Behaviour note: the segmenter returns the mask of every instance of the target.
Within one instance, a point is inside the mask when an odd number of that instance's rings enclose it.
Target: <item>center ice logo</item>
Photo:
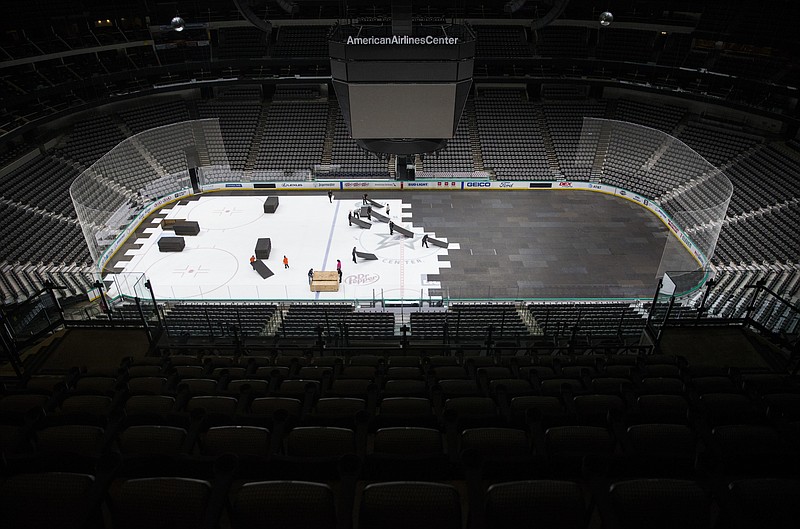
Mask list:
[[[365,274],[356,274],[347,276],[344,280],[345,283],[351,285],[367,285],[375,283],[379,280],[380,276],[377,274],[363,273]]]

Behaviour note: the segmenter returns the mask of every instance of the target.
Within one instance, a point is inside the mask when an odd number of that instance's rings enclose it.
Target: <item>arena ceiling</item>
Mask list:
[[[591,43],[599,43],[604,31],[599,22],[600,12],[609,11],[615,16],[611,29],[641,30],[655,35],[652,54],[637,48],[629,55],[608,60],[583,51],[524,56],[479,55],[478,75],[486,82],[548,78],[592,79],[601,82],[631,81],[643,88],[652,86],[681,91],[778,113],[796,112],[800,70],[800,34],[795,27],[800,17],[800,1],[791,0],[410,0],[415,19],[424,23],[469,21],[474,26],[511,24],[524,27],[530,43],[545,38],[537,31],[553,8],[564,8],[556,24],[584,27]],[[290,23],[352,21],[375,23],[391,20],[390,0],[28,0],[5,4],[0,26],[0,65],[12,86],[5,98],[5,110],[14,115],[10,121],[30,128],[32,121],[65,104],[62,95],[66,93],[71,107],[135,92],[144,86],[200,79],[231,78],[233,69],[240,80],[282,77],[286,73],[316,77],[329,75],[327,52],[308,57],[265,54],[254,61],[251,56],[216,58],[211,61],[180,53],[155,57],[134,69],[104,73],[102,65],[90,65],[98,73],[87,77],[65,76],[66,84],[56,75],[50,84],[21,88],[30,84],[32,63],[50,60],[48,49],[62,50],[65,39],[77,40],[79,53],[91,53],[96,43],[123,47],[128,42],[161,44],[174,41],[219,44],[218,37],[226,26],[248,26],[255,18],[245,20],[237,6],[237,1],[274,27]],[[171,18],[179,16],[196,29],[178,34],[168,31]],[[653,61],[669,40],[675,59]],[[715,71],[716,57],[721,55],[732,56],[733,63]],[[684,68],[688,55],[696,49],[700,58]],[[271,42],[276,42],[278,32],[272,32]],[[605,33],[621,35],[623,31]]]
[[[723,39],[733,37],[740,41],[764,46],[787,45],[798,41],[794,25],[800,18],[800,2],[793,0],[568,0],[562,18],[573,20],[597,20],[599,12],[613,11],[615,22],[662,23],[689,25],[704,33],[706,37]],[[242,19],[233,0],[29,0],[4,6],[4,16],[0,24],[6,30],[56,26],[66,23],[87,23],[92,20],[149,19],[150,24],[166,23],[178,13],[189,21]],[[304,19],[389,16],[391,12],[390,2],[383,0],[241,0],[265,19],[297,18]],[[546,15],[559,0],[411,0],[415,16],[474,18],[490,18],[537,19]]]

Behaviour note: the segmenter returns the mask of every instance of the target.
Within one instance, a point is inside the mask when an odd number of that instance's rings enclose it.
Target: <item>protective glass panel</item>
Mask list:
[[[585,117],[580,140],[573,165],[585,179],[618,188],[616,193],[650,208],[669,229],[657,275],[659,279],[667,272],[675,285],[675,296],[683,296],[696,291],[707,279],[712,257],[733,190],[730,180],[698,153],[676,138],[655,129],[626,122]]]
[[[105,253],[127,235],[130,224],[138,221],[137,214],[156,199],[175,193],[191,190],[189,167],[197,168],[199,184],[230,180],[230,171],[218,119],[204,119],[178,123],[147,130],[124,140],[82,173],[70,186],[70,194],[94,264],[102,262]]]

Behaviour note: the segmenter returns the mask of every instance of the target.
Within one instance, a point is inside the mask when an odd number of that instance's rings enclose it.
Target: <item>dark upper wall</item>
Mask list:
[[[172,85],[190,86],[194,82],[237,79],[270,83],[285,77],[330,75],[325,42],[328,23],[339,14],[340,5],[347,3],[350,16],[385,17],[389,11],[373,7],[376,1],[298,1],[299,15],[289,15],[273,0],[256,0],[259,11],[273,20],[274,30],[269,37],[257,35],[238,13],[232,0],[198,0],[167,3],[144,0],[32,0],[10,4],[0,23],[0,67],[0,136],[53,114],[94,105]],[[599,3],[592,0],[572,0],[561,20],[539,32],[530,31],[530,19],[549,8],[548,3],[530,0],[515,14],[502,13],[503,1],[467,0],[415,0],[415,13],[417,17],[468,16],[479,38],[475,72],[476,80],[540,81],[549,78],[573,78],[680,91],[730,104],[754,106],[774,112],[794,115],[797,99],[785,86],[800,86],[800,67],[795,58],[797,34],[788,27],[799,18],[800,2],[785,0],[711,0],[699,1],[651,0],[607,0],[600,3],[615,13],[615,23],[602,30],[597,21]],[[200,24],[180,33],[159,30],[177,13],[190,24]]]

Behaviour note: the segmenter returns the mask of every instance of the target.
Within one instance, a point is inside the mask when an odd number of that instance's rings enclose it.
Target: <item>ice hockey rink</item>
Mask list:
[[[388,223],[373,220],[370,230],[348,225],[348,213],[360,209],[363,200],[350,198],[329,200],[326,195],[281,195],[278,209],[273,213],[264,213],[265,196],[238,196],[207,194],[194,199],[178,201],[163,208],[128,240],[134,244],[115,257],[114,270],[118,273],[105,275],[111,297],[119,295],[135,296],[133,284],[141,284],[142,276],[150,281],[155,295],[159,300],[182,299],[207,300],[403,300],[436,299],[430,291],[441,288],[439,282],[426,279],[451,263],[441,258],[449,250],[431,245],[422,247],[422,235],[448,241],[414,223],[411,207],[398,198],[388,199],[370,195],[370,199],[384,206],[372,206],[374,211],[387,215],[395,224],[413,232],[413,238],[390,232]],[[197,236],[184,236],[185,248],[180,252],[160,252],[157,243],[162,236],[175,236],[172,232],[161,228],[160,221],[165,218],[197,221],[201,229]],[[338,258],[342,263],[342,281],[338,292],[311,292],[308,279],[309,268],[318,271],[335,271]],[[249,264],[258,238],[271,238],[270,258],[263,261],[275,275],[264,279]],[[352,259],[353,248],[360,252],[374,254],[377,260]],[[283,257],[288,257],[289,268],[284,268]],[[449,249],[458,249],[458,243],[449,243]]]

